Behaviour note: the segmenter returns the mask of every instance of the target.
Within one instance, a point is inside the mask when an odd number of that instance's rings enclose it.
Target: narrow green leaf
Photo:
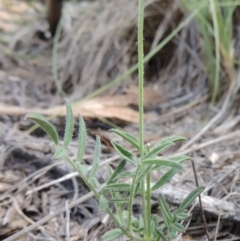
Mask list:
[[[161,229],[157,228],[159,229],[156,229],[156,231],[159,237],[157,240],[160,241],[162,238],[163,241],[167,241],[167,240],[163,234]]]
[[[144,165],[144,167],[143,165],[139,171],[138,175],[136,179],[136,183],[140,183],[144,178],[145,177],[150,173],[152,169],[152,165]]]
[[[47,120],[41,115],[37,113],[30,113],[25,116],[26,119],[30,119],[35,122],[45,131],[55,144],[56,145],[58,145],[59,139],[59,137],[55,127]]]
[[[184,226],[179,223],[172,223],[171,225],[172,229],[174,229],[176,231],[183,233],[185,232],[185,230]]]
[[[169,226],[168,233],[169,240],[174,240],[175,239],[177,235],[175,230],[171,230],[172,226],[170,228]],[[170,230],[172,231],[169,231]]]
[[[118,203],[128,203],[129,201],[129,199],[123,199],[125,198],[120,199],[122,198],[118,198],[116,199],[111,199],[111,202]]]
[[[184,220],[190,217],[188,213],[177,213],[176,212],[175,217],[180,220]]]
[[[69,99],[65,99],[66,105],[66,121],[64,137],[64,142],[63,146],[66,148],[67,148],[69,144],[72,139],[72,137],[74,129],[74,118],[71,105],[69,101],[67,100]]]
[[[106,211],[108,207],[108,200],[102,195],[100,195],[99,202],[99,211]]]
[[[113,173],[107,183],[108,184],[110,184],[123,170],[125,166],[126,162],[126,160],[122,160]]]
[[[86,176],[88,171],[88,167],[87,166],[82,164],[79,162],[74,162],[75,166],[75,168],[80,175],[85,177]]]
[[[133,231],[138,232],[139,230],[139,220],[138,219],[134,219],[132,222]]]
[[[127,210],[123,210],[122,215],[123,220],[127,220],[128,219],[129,211]]]
[[[113,173],[113,172],[112,168],[108,165],[106,165],[108,173],[108,176],[111,177]]]
[[[95,147],[94,158],[93,163],[89,176],[89,178],[94,177],[95,177],[95,176],[97,172],[100,160],[101,148],[101,144],[100,137],[98,136],[96,136],[96,142]]]
[[[59,159],[64,157],[68,154],[67,153],[65,148],[61,146],[57,146],[53,157],[55,159]]]
[[[159,220],[157,219],[159,219],[157,214],[153,214],[152,217],[152,221],[153,221],[156,228],[157,225]]]
[[[171,146],[177,142],[181,141],[186,140],[185,138],[176,136],[172,136],[174,137],[170,137],[165,139],[159,143],[142,158],[144,159],[148,159],[146,158],[154,157],[160,153],[164,150]]]
[[[142,215],[140,215],[139,222],[139,230],[143,229],[144,227],[144,221]]]
[[[134,197],[139,191],[139,194],[141,190],[140,189],[141,185],[140,187],[140,182],[135,182],[137,183],[134,191]]]
[[[114,241],[118,238],[123,235],[123,233],[121,229],[113,229],[111,230],[106,232],[102,237],[102,241]]]
[[[179,136],[172,136],[168,137],[164,139],[160,142],[160,144],[171,143],[169,142],[176,143],[182,141],[186,141],[186,138]]]
[[[76,162],[81,162],[83,158],[85,150],[86,142],[86,135],[87,137],[86,130],[86,126],[84,121],[82,117],[80,115],[79,117],[79,127],[78,144],[78,150]]]
[[[182,155],[181,156],[177,156],[168,158],[168,160],[175,162],[182,163],[187,160],[188,160],[192,159],[188,156]]]
[[[143,159],[145,160],[141,161],[141,164],[146,165],[156,165],[160,167],[169,167],[174,168],[179,170],[183,170],[183,168],[181,164],[171,161],[167,159],[155,158],[150,158],[148,159]]]
[[[162,213],[163,214],[167,217],[168,221],[172,222],[173,218],[172,214],[170,210],[170,208],[167,202],[166,202],[164,197],[160,194],[159,196],[159,200]]]
[[[139,143],[138,139],[134,136],[126,132],[116,129],[111,129],[110,131],[120,136],[131,144],[138,150],[139,150],[140,146],[139,148]]]
[[[171,180],[173,176],[177,173],[178,169],[171,169],[165,173],[152,187],[151,190],[153,191],[158,189]]]
[[[117,176],[119,180],[120,179],[133,178],[134,177],[134,173],[132,172],[125,171],[123,172],[122,172]]]
[[[117,152],[123,159],[128,161],[134,164],[135,164],[137,158],[136,157],[133,153],[130,152],[122,146],[115,142],[111,142],[113,146]]]
[[[196,198],[198,196],[202,193],[205,188],[206,187],[199,187],[197,188],[190,193],[183,201],[180,205],[177,211],[177,213],[181,213],[187,208],[191,205]]]
[[[100,188],[100,184],[96,178],[97,177],[91,177],[90,176],[89,181],[95,189],[96,189]]]
[[[155,147],[146,154],[143,158],[143,160],[147,159],[148,158],[157,156],[158,154],[167,148],[173,145],[175,143],[169,142],[171,143],[166,143],[159,145]]]
[[[105,192],[107,190],[109,190],[115,192],[126,191],[130,191],[131,186],[129,184],[121,183],[118,183],[114,184],[110,184],[104,187]]]

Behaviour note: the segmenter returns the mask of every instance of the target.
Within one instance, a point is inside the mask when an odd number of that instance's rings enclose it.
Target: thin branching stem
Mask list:
[[[141,241],[143,240],[132,232],[130,232],[123,227],[117,218],[111,210],[110,208],[107,208],[106,211],[110,217],[115,223],[122,231],[126,237],[133,238],[137,241]],[[91,183],[86,176],[85,176],[81,173],[79,173],[85,183],[94,194],[97,199],[100,200],[100,197],[99,190],[96,189]],[[66,158],[71,165],[76,169],[76,166],[73,160],[68,156],[66,156]]]

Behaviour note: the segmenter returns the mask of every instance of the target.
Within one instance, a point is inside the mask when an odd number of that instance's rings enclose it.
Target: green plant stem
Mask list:
[[[143,44],[144,40],[143,40],[144,18],[144,0],[139,0],[138,17],[138,84],[139,106],[139,133],[140,155],[140,161],[141,161],[144,155],[144,48]],[[147,187],[147,193],[146,194],[145,187],[145,179],[141,182],[142,190],[142,204],[144,224],[144,233],[145,239],[146,241],[150,241],[151,239],[151,224],[150,226],[151,218],[151,208],[149,208],[151,200],[151,195],[149,195],[150,189],[148,189],[150,185],[150,175],[148,175],[146,179]],[[132,208],[131,205],[130,208]]]
[[[144,226],[144,240],[148,240],[147,235],[148,226],[147,217],[147,213],[146,202],[147,202],[146,198],[145,183],[144,178],[141,182],[141,186],[142,192],[141,191],[142,199],[142,211]]]
[[[146,190],[147,188],[146,193],[146,201],[147,199],[146,207],[146,211],[147,217],[146,215],[147,225],[147,235],[146,240],[151,240],[151,185],[150,174],[148,174],[146,180],[147,185]]]
[[[139,114],[139,134],[140,154],[140,159],[143,157],[144,153],[144,108],[143,104],[144,100],[144,58],[143,39],[143,35],[144,15],[144,0],[139,0],[138,20],[138,86]]]
[[[213,91],[212,101],[214,102],[216,98],[218,92],[219,84],[220,63],[220,44],[219,33],[219,29],[217,15],[216,11],[215,0],[210,0],[210,5],[212,12],[213,25],[214,29],[215,45],[215,56],[216,54],[215,61],[215,66],[216,64],[215,73],[215,78],[214,82]]]
[[[140,168],[140,166],[139,163],[137,167],[132,181],[130,193],[129,203],[128,216],[128,222],[127,229],[130,233],[131,231],[132,215],[132,213],[133,201],[135,192],[136,184],[136,179],[138,175]]]
[[[123,223],[123,221],[120,208],[118,204],[116,204],[114,205],[118,216],[120,219],[121,223]],[[118,198],[115,193],[112,193],[112,200],[114,198]]]
[[[137,241],[142,241],[142,239],[141,238],[137,236],[131,230],[130,232],[124,228],[116,217],[111,210],[112,209],[107,208],[106,211],[110,217],[118,227],[119,228],[120,228],[126,237],[133,239]],[[95,188],[84,175],[81,174],[83,173],[79,173],[84,182],[94,194],[95,196],[98,200],[100,199],[99,190],[95,189]],[[76,168],[74,161],[68,156],[65,156],[68,161],[73,167],[75,170]]]

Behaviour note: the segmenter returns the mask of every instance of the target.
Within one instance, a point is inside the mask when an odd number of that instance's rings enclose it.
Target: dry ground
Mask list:
[[[58,53],[52,61],[53,41],[47,38],[44,6],[40,3],[34,3],[30,6],[22,1],[14,1],[13,5],[1,0],[0,5],[0,41],[0,137],[0,240],[100,240],[100,236],[113,225],[104,213],[98,213],[98,203],[74,171],[64,160],[59,161],[52,160],[54,146],[41,130],[29,131],[32,124],[24,119],[24,114],[32,110],[39,111],[48,115],[60,113],[56,107],[64,103],[61,93],[57,91],[52,72],[71,101],[79,100],[126,71],[136,62],[136,20],[137,12],[136,3],[126,0],[83,2],[76,4],[66,4],[64,25],[58,46]],[[189,140],[181,146],[176,146],[167,153],[183,153],[193,157],[199,180],[199,184],[207,187],[202,197],[210,239],[225,240],[240,240],[240,203],[239,199],[240,183],[240,164],[239,97],[234,87],[225,92],[215,105],[210,104],[207,77],[202,56],[202,51],[196,24],[192,21],[146,64],[146,143],[153,144],[164,137],[174,134],[185,136]],[[132,133],[137,135],[136,112],[137,99],[136,92],[136,72],[126,76],[124,80],[106,91],[96,99],[78,104],[76,111],[86,116],[89,135],[84,162],[91,165],[94,148],[94,137],[97,133],[101,137],[103,152],[101,158],[102,171],[99,175],[104,175],[104,164],[109,163],[114,167],[120,161],[109,142],[117,138],[107,131],[113,123]],[[175,1],[147,1],[145,25],[145,51],[149,52],[186,17],[184,12]],[[185,172],[176,175],[167,187],[159,190],[173,206],[178,205],[185,195],[196,186],[191,163],[185,165]],[[198,205],[192,206],[193,214],[186,226],[186,234],[179,236],[177,240],[206,240],[203,222]],[[64,127],[64,118],[60,116],[52,119],[62,135]],[[156,203],[157,193],[153,193],[153,212],[160,212]],[[77,147],[75,138],[71,145],[70,151],[74,156]],[[239,83],[240,73],[236,70],[234,82]],[[90,110],[91,115],[84,112],[84,107]],[[141,208],[136,200],[136,212]],[[156,173],[152,180],[156,179],[160,173]],[[98,113],[97,110],[99,105],[103,108]],[[106,124],[105,118],[112,122]]]

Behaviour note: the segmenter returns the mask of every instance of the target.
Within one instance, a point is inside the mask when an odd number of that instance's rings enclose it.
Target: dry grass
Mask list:
[[[146,124],[146,142],[153,144],[160,138],[173,134],[177,134],[187,137],[189,141],[177,151],[194,156],[201,185],[205,185],[207,189],[205,195],[222,201],[228,194],[239,191],[239,131],[239,98],[238,89],[240,80],[237,64],[226,65],[226,59],[221,54],[220,85],[220,101],[213,107],[209,108],[212,87],[210,81],[204,50],[206,46],[197,21],[191,21],[146,63],[146,84],[151,85],[163,96],[164,102],[145,111],[153,111],[153,116]],[[1,169],[0,234],[1,239],[6,238],[34,222],[38,228],[28,233],[28,239],[66,240],[68,234],[74,240],[99,240],[99,236],[112,225],[106,217],[97,216],[96,203],[78,178],[71,174],[72,170],[64,164],[54,162],[50,159],[53,149],[48,140],[38,137],[44,134],[38,131],[32,137],[24,132],[30,125],[21,118],[3,115],[0,119],[1,130],[0,145],[1,158],[0,165]],[[136,29],[137,1],[121,0],[100,0],[91,2],[82,2],[75,5],[67,3],[64,10],[65,20],[55,61],[58,71],[59,80],[64,91],[69,94],[72,100],[78,100],[114,79],[126,71],[137,62]],[[42,4],[34,2],[32,7],[24,8],[22,14],[15,13],[3,4],[0,8],[12,14],[4,23],[11,21],[11,27],[3,23],[0,47],[0,102],[26,107],[46,107],[58,105],[62,100],[55,87],[52,72],[52,40],[43,40],[40,36],[47,28]],[[147,54],[179,26],[179,22],[187,18],[189,14],[179,1],[162,1],[151,0],[147,1],[145,21],[145,50]],[[218,240],[239,240],[239,223],[227,218],[220,221]],[[100,124],[93,121],[89,126],[90,135],[99,134],[104,142],[102,161],[116,158],[109,147],[109,140],[114,138],[107,132],[100,130]],[[204,240],[204,232],[202,222],[196,209],[197,214],[193,216],[188,229],[188,236],[177,239]],[[195,186],[191,167],[186,165],[186,174],[176,176],[171,185],[177,188],[188,190]],[[231,52],[235,59],[240,59],[238,26],[239,18],[239,7],[234,12],[234,21]],[[106,91],[108,95],[125,91],[126,86],[136,82],[136,72],[125,76],[124,81]],[[208,213],[207,220],[212,239],[216,233],[217,216]],[[93,152],[93,140],[89,137],[84,161],[89,165]],[[232,196],[228,200],[236,209],[236,219],[239,214],[239,200]],[[87,198],[83,202],[69,211],[67,207],[83,196]],[[53,213],[52,219],[45,223],[38,224],[48,213]],[[56,117],[54,121],[59,130],[63,128],[62,119]],[[127,125],[126,129],[132,133],[137,132],[137,125]],[[72,143],[71,152],[76,153],[76,143]],[[64,175],[69,175],[64,182],[60,178]],[[214,47],[214,35],[209,36]],[[44,188],[31,194],[39,186]],[[57,217],[57,210],[63,210]],[[227,216],[229,210],[223,210]],[[98,126],[95,130],[90,125]],[[0,4],[7,2],[2,0]],[[21,4],[25,2],[15,1]]]

